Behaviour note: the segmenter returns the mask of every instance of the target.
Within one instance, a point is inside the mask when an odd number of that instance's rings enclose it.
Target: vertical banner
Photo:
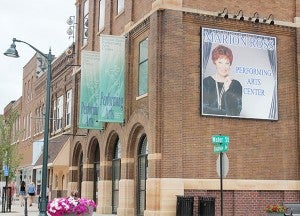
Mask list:
[[[202,52],[201,59],[202,64],[201,89],[201,105],[202,115],[206,115],[228,117],[251,118],[255,119],[278,120],[277,83],[277,57],[276,38],[271,36],[245,33],[208,28],[202,28],[201,37]]]
[[[99,64],[100,56],[99,52],[87,51],[83,50],[81,54],[81,75],[80,98],[80,107],[79,124],[79,128],[92,129],[102,129],[102,124],[99,120],[99,95],[100,91],[99,86],[100,85],[99,78]]]
[[[125,38],[122,36],[100,35],[100,98],[100,121],[105,122],[118,122],[122,123],[124,120],[124,78],[125,56]]]

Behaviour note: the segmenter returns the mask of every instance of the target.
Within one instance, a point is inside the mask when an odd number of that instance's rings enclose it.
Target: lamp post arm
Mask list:
[[[38,53],[44,57],[49,61],[52,62],[53,58],[52,54],[51,53],[51,49],[49,49],[49,53],[47,54],[44,53],[36,48],[32,45],[24,41],[16,39],[17,38],[13,38],[13,42],[18,42],[26,44]]]

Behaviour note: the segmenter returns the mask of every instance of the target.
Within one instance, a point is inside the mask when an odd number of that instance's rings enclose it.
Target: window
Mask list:
[[[37,115],[37,119],[35,120],[36,122],[36,133],[39,133],[43,131],[44,126],[43,122],[44,123],[43,107],[41,105],[39,108],[38,106],[36,113],[37,111],[36,117]]]
[[[19,141],[19,137],[20,125],[20,116],[18,115],[14,123],[13,134],[13,142],[15,142]]]
[[[35,111],[35,117],[36,115],[35,124],[35,133],[36,135],[39,131],[39,109],[38,107]]]
[[[143,135],[139,143],[138,162],[138,172],[137,191],[137,204],[136,202],[137,210],[137,215],[144,215],[144,211],[146,208],[146,183],[148,176],[148,143],[146,135]]]
[[[98,28],[100,28],[97,30],[101,31],[104,27],[105,23],[105,0],[99,0],[99,24]]]
[[[23,140],[27,139],[26,138],[26,118],[24,115],[23,120]]]
[[[28,95],[27,91],[28,91],[27,87],[28,89],[27,85],[28,87],[27,83],[28,82],[24,83],[25,84],[24,87],[23,92],[24,90],[24,101],[28,102],[27,101],[27,93]]]
[[[30,136],[30,129],[31,121],[30,123],[31,118],[30,120],[30,114],[27,114],[26,127],[27,127],[26,132],[26,138],[27,140]]]
[[[30,94],[31,90],[30,89],[31,83],[29,79],[27,87],[28,88],[27,91],[27,102],[31,101],[30,100],[30,96],[31,92]]]
[[[117,209],[119,205],[119,182],[121,178],[121,145],[119,137],[116,140],[114,152],[114,158],[112,162],[112,212],[113,214],[117,214]]]
[[[93,174],[93,200],[96,202],[94,203],[98,203],[98,181],[100,181],[100,153],[99,144],[100,143],[96,142],[93,144],[95,145],[94,154]]]
[[[28,134],[28,138],[32,137],[31,136],[31,132],[32,122],[32,114],[30,111],[28,122],[28,128],[29,126]]]
[[[55,99],[53,102],[53,110],[52,125],[52,131],[55,131],[56,129],[56,123],[55,125],[57,116],[57,110],[56,112],[57,108],[56,101]]]
[[[57,130],[62,128],[62,124],[63,112],[63,96],[60,96],[57,101],[57,117],[56,121],[57,125],[57,129],[56,127]]]
[[[84,2],[83,15],[83,36],[82,38],[83,46],[87,43],[88,33],[88,23],[89,7],[89,0],[87,0]]]
[[[53,131],[54,131],[58,130],[62,128],[63,109],[63,96],[61,96],[58,98],[53,103]]]
[[[40,169],[37,170],[36,179],[37,183],[39,183],[40,185],[42,178],[42,170]]]
[[[138,79],[138,95],[140,96],[147,93],[148,91],[148,38],[147,38],[139,43],[139,54]]]
[[[124,11],[124,0],[118,0],[117,3],[117,14],[119,14]]]
[[[21,124],[21,119],[19,115],[18,117],[18,121],[17,119],[18,123],[17,121],[18,127],[17,125],[18,131],[17,141],[19,141],[19,136]]]
[[[71,108],[72,94],[72,90],[68,90],[70,91],[67,91],[66,106],[66,126],[70,125],[71,123]]]
[[[31,78],[30,91],[30,102],[33,98],[33,78]]]
[[[38,126],[39,124],[38,128],[38,132],[42,132],[43,130],[44,124],[43,126],[43,121],[44,117],[42,108],[40,105],[38,112]]]
[[[45,119],[44,117],[45,109],[44,103],[41,108],[40,116],[41,118],[41,128],[40,126],[42,132],[43,130],[44,132]]]

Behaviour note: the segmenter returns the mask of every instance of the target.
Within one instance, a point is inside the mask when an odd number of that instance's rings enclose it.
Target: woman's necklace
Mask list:
[[[225,92],[224,85],[224,83],[220,92],[219,89],[218,82],[215,80],[216,87],[217,95],[218,109],[221,110],[221,105],[223,93]]]

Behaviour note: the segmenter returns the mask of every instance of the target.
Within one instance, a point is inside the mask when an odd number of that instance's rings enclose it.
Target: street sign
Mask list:
[[[222,160],[222,178],[225,178],[227,176],[229,169],[229,160],[226,154],[227,153],[223,153]],[[216,162],[216,170],[219,177],[221,177],[220,164],[220,154]]]
[[[228,150],[228,143],[224,143],[219,145],[214,145],[214,153],[227,152]]]
[[[230,139],[229,141],[229,136],[223,135],[212,135],[212,143],[214,144],[229,143]]]
[[[8,176],[9,174],[9,166],[5,165],[4,167],[3,165],[4,176]]]

